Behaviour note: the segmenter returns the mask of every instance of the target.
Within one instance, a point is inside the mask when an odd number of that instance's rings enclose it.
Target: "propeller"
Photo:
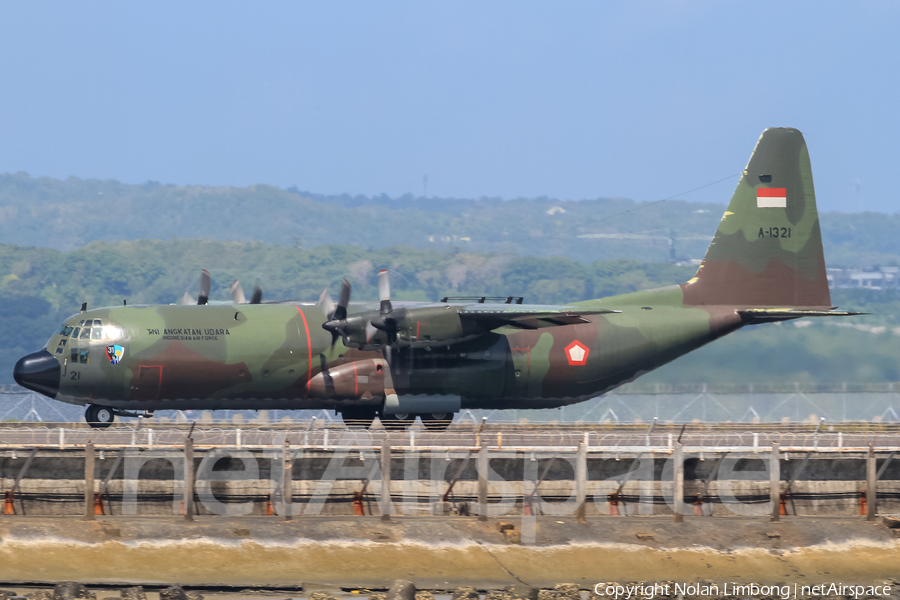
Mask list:
[[[196,303],[193,297],[187,292],[185,292],[180,301],[181,306],[182,305],[193,305]]]
[[[211,277],[209,272],[205,269],[202,269],[200,277],[200,291],[197,303],[199,305],[204,305],[208,304],[211,287]]]
[[[263,293],[259,285],[255,285],[250,301],[248,302],[239,281],[235,281],[231,287],[231,293],[233,304],[261,304]]]
[[[372,311],[358,312],[349,317],[347,310],[351,295],[351,284],[347,279],[343,280],[338,303],[334,304],[327,291],[323,291],[318,300],[326,320],[321,326],[332,334],[332,348],[339,337],[343,338],[345,346],[357,348],[383,348],[386,360],[390,363],[391,357],[391,346],[397,341],[398,323],[390,299],[390,285],[387,271],[380,271],[379,276],[379,286],[380,306],[378,312]],[[378,333],[384,331],[384,336]]]
[[[319,299],[319,305],[327,321],[321,326],[332,334],[332,340],[331,347],[333,348],[337,341],[338,337],[345,337],[346,328],[347,308],[350,300],[352,288],[350,283],[347,279],[343,279],[338,303],[336,306],[331,298],[324,289]]]

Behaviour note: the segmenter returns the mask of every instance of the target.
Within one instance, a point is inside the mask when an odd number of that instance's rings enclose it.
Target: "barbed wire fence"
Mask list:
[[[804,386],[794,384],[730,386],[633,384],[592,400],[555,409],[464,410],[456,415],[456,422],[479,422],[486,416],[491,422],[628,423],[649,422],[656,419],[662,422],[815,423],[823,418],[829,422],[861,421],[878,422],[900,422],[900,384],[887,383],[874,385],[843,384],[828,386]],[[340,417],[330,410],[229,410],[213,411],[193,410],[179,411],[157,411],[153,423],[181,423],[188,422],[242,424],[266,424],[317,421],[321,423],[340,422]],[[83,422],[84,408],[59,402],[15,386],[0,386],[0,421],[49,422]]]

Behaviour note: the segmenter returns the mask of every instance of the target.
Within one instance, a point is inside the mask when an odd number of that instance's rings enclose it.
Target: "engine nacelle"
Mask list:
[[[440,305],[418,308],[410,308],[403,311],[398,332],[398,341],[402,346],[421,347],[449,345],[472,339],[483,333],[482,329],[460,318],[458,306],[450,305]]]
[[[388,369],[387,363],[384,359],[374,358],[351,362],[332,367],[322,371],[312,377],[307,386],[309,397],[326,400],[334,400],[357,401],[363,404],[373,403],[380,403],[385,395],[385,374]]]

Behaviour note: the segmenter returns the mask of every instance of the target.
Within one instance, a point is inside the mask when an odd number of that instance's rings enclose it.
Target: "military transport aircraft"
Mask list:
[[[760,137],[696,276],[680,285],[557,306],[523,304],[522,298],[445,298],[438,302],[391,302],[387,272],[379,274],[380,303],[351,303],[351,286],[345,281],[336,304],[324,291],[319,302],[262,302],[258,292],[249,303],[234,289],[234,303],[208,305],[208,276],[197,305],[127,306],[86,310],[68,319],[42,350],[19,359],[13,371],[18,384],[61,401],[86,406],[86,420],[94,427],[107,427],[117,416],[147,416],[164,409],[334,409],[346,420],[370,424],[378,416],[386,427],[406,427],[419,416],[427,428],[442,429],[460,409],[552,408],[591,399],[744,326],[806,317],[847,316],[831,307],[808,151],[801,132],[787,128],[769,128]]]

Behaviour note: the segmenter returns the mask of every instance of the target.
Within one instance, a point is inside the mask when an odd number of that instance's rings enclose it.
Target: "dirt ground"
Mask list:
[[[506,532],[501,532],[501,520],[460,517],[395,517],[385,523],[378,517],[302,517],[286,523],[278,517],[202,518],[190,523],[178,517],[101,517],[89,523],[72,518],[0,517],[0,582],[6,585],[76,581],[86,584],[127,584],[297,588],[303,587],[386,588],[395,579],[410,579],[421,589],[447,590],[462,584],[488,590],[520,582],[543,588],[567,581],[589,589],[597,582],[706,581],[767,584],[840,582],[869,584],[900,576],[900,538],[880,521],[868,524],[863,518],[784,517],[780,524],[760,517],[686,517],[683,523],[673,523],[671,517],[594,517],[581,524],[573,518],[544,516],[525,523],[520,518],[503,521]]]

